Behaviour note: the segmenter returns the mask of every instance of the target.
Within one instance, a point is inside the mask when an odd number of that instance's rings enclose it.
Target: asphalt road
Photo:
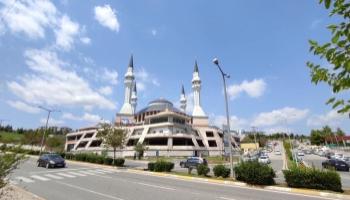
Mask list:
[[[320,197],[312,197],[303,195],[280,192],[269,191],[257,188],[245,188],[237,186],[233,186],[181,180],[168,177],[161,177],[132,173],[125,170],[113,170],[105,168],[99,168],[78,164],[69,164],[68,168],[58,169],[48,169],[36,167],[35,159],[31,158],[20,165],[19,169],[15,170],[10,178],[11,182],[43,198],[53,200],[64,200],[68,199],[81,200],[104,200],[108,199],[125,200],[153,200],[157,199],[168,200],[192,200],[196,199],[205,200],[219,199],[224,200],[246,200],[250,199],[277,200],[283,199],[288,200],[294,200],[295,198],[308,200],[315,199],[324,199]]]
[[[304,160],[308,165],[312,166],[312,165],[317,168],[322,169],[322,162],[326,160],[327,158],[316,155],[310,154],[312,155],[306,155],[304,156]],[[350,172],[344,172],[338,171],[338,172],[340,175],[342,182],[343,189],[350,189]]]

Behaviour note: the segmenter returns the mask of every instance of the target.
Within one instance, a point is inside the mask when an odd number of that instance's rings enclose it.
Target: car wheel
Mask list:
[[[37,167],[41,167],[41,166],[40,162],[37,162]]]
[[[45,166],[48,170],[50,168],[50,164],[48,163],[47,162]]]

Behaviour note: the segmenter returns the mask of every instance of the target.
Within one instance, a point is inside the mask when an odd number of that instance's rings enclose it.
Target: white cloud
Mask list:
[[[80,38],[80,39],[83,44],[88,44],[86,45],[91,44],[91,39],[88,37],[84,37]]]
[[[51,1],[45,0],[1,0],[0,3],[4,5],[0,10],[0,15],[4,19],[0,21],[0,32],[6,32],[8,29],[11,33],[18,34],[23,34],[31,39],[45,38],[47,30],[50,30],[55,33],[56,39],[55,43],[56,47],[66,50],[70,50],[74,43],[75,39],[81,32],[79,24],[73,21],[66,15],[59,12]]]
[[[13,107],[17,109],[18,110],[23,111],[29,113],[35,114],[40,112],[40,110],[36,107],[30,105],[21,101],[7,101],[8,104]]]
[[[241,93],[245,93],[249,96],[255,98],[262,96],[266,89],[266,84],[264,80],[262,79],[253,79],[255,80],[248,82],[250,81],[244,80],[241,84],[237,85],[230,85],[228,88],[228,94],[231,100],[232,100],[238,97]]]
[[[58,120],[52,117],[50,117],[48,122],[48,126],[59,126],[65,123],[63,120]],[[40,121],[41,124],[45,125],[46,123],[47,118],[41,118]]]
[[[9,89],[14,94],[24,101],[31,104],[42,104],[58,106],[79,106],[86,107],[84,106],[97,107],[107,109],[115,109],[115,104],[92,89],[87,81],[77,75],[74,71],[70,71],[64,68],[69,67],[69,64],[62,61],[57,57],[56,53],[49,51],[32,49],[25,52],[26,63],[33,73],[24,75],[19,77],[19,81],[12,81],[7,83]]]
[[[106,68],[104,68],[103,74],[101,78],[103,79],[101,80],[107,81],[111,84],[113,85],[117,85],[118,81],[118,76],[119,76],[118,72],[114,70],[110,70]]]
[[[157,30],[156,29],[152,29],[151,32],[152,35],[155,36],[157,35]]]
[[[236,116],[231,116],[230,118],[230,122],[231,130],[238,130],[246,128],[247,124],[248,124],[247,120],[239,118]],[[211,122],[215,125],[220,128],[222,128],[224,127],[222,126],[227,124],[227,120],[226,116],[220,115],[211,115],[210,118]]]
[[[69,50],[71,49],[74,42],[74,37],[78,35],[79,33],[79,24],[72,21],[70,19],[68,16],[64,15],[59,21],[58,24],[58,28],[59,29],[55,30],[56,38],[56,44],[57,46],[62,48],[65,50]]]
[[[103,6],[96,6],[94,9],[95,14],[95,18],[101,25],[106,27],[113,31],[119,32],[120,25],[117,18],[116,13],[114,9],[112,9],[110,5],[107,4]]]
[[[111,87],[109,86],[103,86],[105,87],[101,87],[99,90],[100,93],[104,95],[111,95],[113,91]]]
[[[252,125],[255,126],[272,126],[282,124],[290,124],[305,118],[309,112],[309,110],[307,109],[300,109],[289,107],[285,107],[285,108],[274,110],[270,112],[264,112],[257,115],[253,121]]]
[[[150,75],[143,67],[135,71],[135,78],[137,85],[138,92],[139,91],[145,91],[147,88],[149,84],[151,84],[158,87],[160,84],[157,78],[152,75]]]
[[[340,125],[344,120],[348,120],[346,115],[344,114],[337,113],[337,111],[333,110],[332,110],[325,114],[311,116],[307,121],[307,125],[311,127],[321,127],[327,125],[331,126],[332,127],[336,127]]]
[[[45,37],[45,28],[52,26],[56,21],[57,15],[57,11],[55,6],[50,1],[40,0],[31,0],[33,1],[25,0],[18,1],[10,0],[2,0],[0,3],[4,5],[0,11],[0,15],[3,17],[3,21],[8,29],[13,33],[22,33],[33,39]]]
[[[88,113],[84,113],[84,115],[82,116],[78,116],[74,115],[71,113],[63,113],[62,118],[65,119],[79,121],[84,121],[96,123],[100,122],[103,119],[98,115],[96,115]]]

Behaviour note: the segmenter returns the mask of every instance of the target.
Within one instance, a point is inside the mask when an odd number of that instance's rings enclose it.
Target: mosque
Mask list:
[[[147,147],[146,156],[197,156],[201,155],[206,156],[216,156],[224,154],[224,137],[223,130],[217,127],[209,125],[209,120],[201,105],[201,82],[197,62],[195,62],[192,81],[193,100],[194,104],[192,114],[187,114],[187,99],[184,87],[181,88],[180,101],[180,108],[176,108],[173,103],[165,99],[161,98],[149,102],[147,106],[141,109],[137,110],[137,86],[134,73],[133,55],[131,56],[127,70],[124,77],[124,84],[125,88],[123,105],[120,110],[116,115],[115,128],[121,128],[127,131],[127,137],[125,147],[117,152],[122,156],[130,156],[134,155],[134,147],[137,143],[141,143]],[[81,129],[66,135],[66,151],[75,151],[79,152],[83,151],[98,152],[104,149],[101,141],[96,137],[97,131],[97,127],[90,127]],[[231,134],[228,140],[233,146],[240,140]],[[228,141],[225,146],[228,146]]]

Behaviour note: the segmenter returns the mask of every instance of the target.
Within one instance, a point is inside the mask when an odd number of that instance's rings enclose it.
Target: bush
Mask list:
[[[154,171],[155,163],[156,162],[149,162],[148,165],[148,170],[150,171]]]
[[[114,165],[117,166],[123,166],[125,161],[125,159],[121,158],[116,158],[115,161]]]
[[[148,163],[148,168],[150,171],[163,172],[171,172],[171,171],[174,167],[174,163],[161,160],[155,162],[151,163],[153,162]]]
[[[229,177],[230,173],[231,170],[223,165],[221,163],[220,165],[216,165],[213,169],[214,174],[216,177],[220,177],[221,176],[222,178],[226,178]]]
[[[249,161],[247,162],[242,162],[235,166],[234,171],[235,169],[235,175],[237,180],[245,182],[249,184],[264,185],[271,185],[275,184],[274,178],[276,176],[274,171],[270,166],[263,164],[260,163],[256,161]]]
[[[201,164],[197,166],[197,174],[200,175],[207,176],[207,175],[210,171],[210,169],[207,165]]]
[[[113,161],[113,159],[109,157],[105,157],[104,160],[103,164],[104,163],[106,165],[112,165]]]
[[[284,170],[283,173],[286,181],[289,187],[301,188],[305,188],[325,190],[329,190],[339,192],[343,192],[342,188],[341,181],[339,174],[335,171],[324,170],[320,170],[313,168],[303,168],[295,166],[293,167],[292,167],[288,170]]]

